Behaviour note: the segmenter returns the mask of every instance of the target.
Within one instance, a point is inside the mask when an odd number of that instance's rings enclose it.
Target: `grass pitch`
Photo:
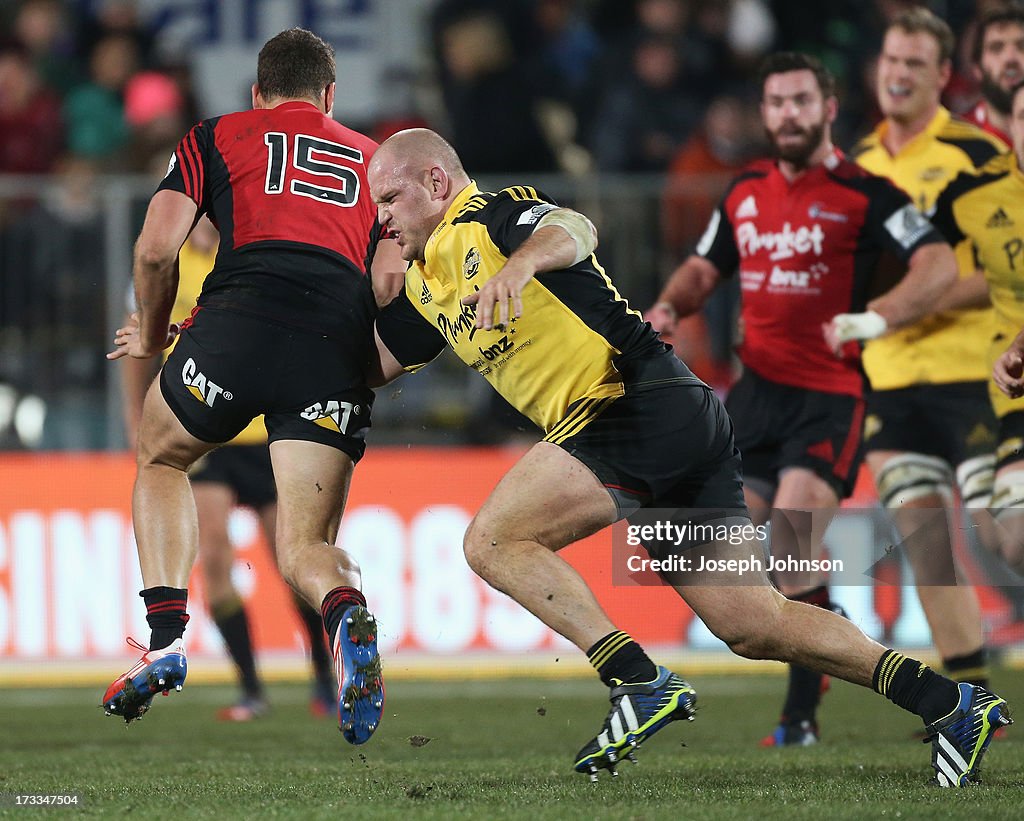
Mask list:
[[[97,705],[103,688],[0,690],[0,793],[80,793],[78,809],[0,808],[0,816],[77,815],[142,819],[214,818],[375,819],[566,819],[927,818],[1018,819],[1024,815],[1024,720],[995,742],[986,759],[984,787],[953,791],[930,787],[929,747],[910,738],[920,722],[869,691],[835,682],[821,710],[824,743],[808,749],[760,749],[756,741],[772,727],[786,682],[782,676],[693,676],[699,709],[697,721],[672,724],[638,750],[639,766],[624,761],[614,782],[604,772],[597,786],[570,770],[574,754],[598,729],[608,707],[597,679],[395,683],[388,687],[385,722],[369,744],[358,748],[345,743],[333,722],[308,715],[306,685],[280,684],[271,686],[272,713],[249,725],[216,723],[213,713],[235,696],[233,687],[189,684],[182,693],[158,699],[146,718],[127,727],[116,717],[105,718]],[[994,685],[1024,717],[1024,681],[1018,671],[998,671]]]

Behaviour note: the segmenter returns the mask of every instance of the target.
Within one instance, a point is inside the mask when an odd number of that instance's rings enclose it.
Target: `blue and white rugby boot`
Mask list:
[[[591,781],[597,781],[599,769],[608,769],[613,776],[617,776],[616,767],[623,755],[635,763],[634,749],[672,720],[693,720],[695,715],[696,693],[689,684],[673,672],[659,666],[656,677],[652,682],[623,684],[613,687],[610,692],[611,709],[599,734],[577,753],[574,769],[590,776]]]
[[[959,683],[960,700],[952,713],[925,727],[928,737],[923,741],[932,745],[932,765],[936,772],[935,780],[941,787],[962,787],[980,783],[980,767],[982,759],[997,730],[1013,723],[1006,701],[980,686],[967,683]]]
[[[338,684],[338,713],[339,727],[346,740],[355,745],[366,743],[379,725],[383,711],[385,692],[377,643],[377,626],[374,618],[365,607],[353,605],[345,611],[333,643],[333,653]]]
[[[150,707],[154,696],[160,691],[167,695],[171,690],[180,691],[186,678],[187,664],[183,642],[180,638],[163,649],[150,650],[129,637],[128,644],[143,652],[141,659],[129,670],[112,683],[107,689],[103,697],[102,704],[106,715],[119,715],[128,723],[143,716]]]

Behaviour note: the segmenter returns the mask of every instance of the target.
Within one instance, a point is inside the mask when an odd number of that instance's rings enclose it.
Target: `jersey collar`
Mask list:
[[[433,270],[439,267],[429,265],[436,252],[436,247],[441,236],[454,220],[472,197],[480,193],[475,181],[471,180],[469,184],[458,194],[447,209],[443,218],[434,230],[428,239],[424,249],[425,267]],[[433,278],[437,278],[436,274],[427,274]]]
[[[322,114],[317,106],[309,102],[294,100],[281,103],[273,108],[272,110],[281,112],[297,110],[310,109]]]
[[[905,155],[922,149],[928,146],[933,140],[951,120],[951,115],[948,109],[940,105],[935,114],[923,130],[906,143],[894,156]],[[875,130],[879,145],[885,151],[885,144],[884,139],[889,129],[889,121],[884,119]]]
[[[1020,183],[1024,183],[1024,172],[1021,168],[1015,151],[1009,151],[1009,157],[1010,171],[1013,177]]]

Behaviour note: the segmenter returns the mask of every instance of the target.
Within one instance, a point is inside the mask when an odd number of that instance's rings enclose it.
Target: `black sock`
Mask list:
[[[782,712],[782,723],[797,723],[804,720],[815,721],[817,708],[820,702],[823,674],[798,665],[790,664],[787,693]],[[833,609],[827,587],[823,585],[809,591],[788,597],[794,601],[798,601],[826,609]]]
[[[587,657],[598,673],[603,683],[610,687],[618,683],[632,683],[653,681],[657,676],[657,669],[641,647],[625,632],[617,631],[607,635],[592,646],[587,652]]]
[[[983,646],[972,653],[961,656],[944,659],[943,664],[945,670],[949,677],[957,682],[966,682],[988,688],[990,670],[988,668],[987,649]]]
[[[344,612],[350,607],[354,605],[366,606],[366,600],[362,593],[354,587],[339,586],[330,591],[324,598],[321,607],[321,612],[323,623],[330,641],[334,641]]]
[[[333,665],[330,653],[327,647],[324,623],[321,615],[300,596],[293,595],[296,609],[307,635],[309,643],[311,660],[315,679],[318,684],[333,684]]]
[[[251,698],[262,698],[262,686],[258,677],[250,634],[247,614],[241,600],[236,597],[211,609],[211,615],[224,640],[230,656],[236,666],[242,687],[246,695]]]
[[[161,586],[143,589],[138,595],[144,599],[147,610],[147,621],[151,629],[150,650],[162,649],[182,637],[189,617],[186,613],[188,590]]]
[[[872,685],[873,689],[901,707],[920,716],[929,725],[952,712],[959,700],[959,691],[956,682],[937,674],[926,665],[892,650],[887,650],[880,659],[873,674]]]

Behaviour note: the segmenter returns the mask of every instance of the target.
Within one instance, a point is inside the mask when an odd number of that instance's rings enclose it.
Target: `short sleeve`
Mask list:
[[[739,265],[739,256],[732,225],[726,213],[724,199],[714,211],[705,230],[695,248],[695,253],[711,262],[723,277],[732,277]]]
[[[377,332],[385,346],[407,371],[415,371],[427,364],[439,355],[447,345],[443,336],[410,303],[407,292],[404,290],[381,311],[376,320]]]
[[[192,128],[179,143],[170,158],[167,173],[159,185],[157,190],[174,190],[185,194],[196,203],[201,213],[206,211],[205,190],[207,159],[210,154],[209,150],[213,137],[213,128],[209,121],[203,121]]]

